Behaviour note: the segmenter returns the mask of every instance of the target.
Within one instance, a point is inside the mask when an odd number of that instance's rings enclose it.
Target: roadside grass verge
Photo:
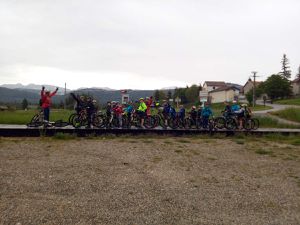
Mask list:
[[[296,105],[300,106],[300,98],[294,98],[292,99],[287,99],[277,100],[274,102],[278,104],[289,105]]]
[[[258,120],[261,128],[289,128],[293,129],[300,128],[300,126],[289,124],[280,123],[279,121],[270,117],[266,116],[260,116],[262,117],[257,117]]]
[[[283,110],[272,112],[271,113],[271,114],[279,117],[285,119],[296,122],[299,122],[300,124],[300,108],[288,108]]]
[[[9,124],[24,125],[30,122],[32,118],[35,114],[39,112],[39,110],[30,110],[26,111],[22,110],[15,110],[13,111],[0,111],[0,124]],[[50,120],[53,121],[59,120],[68,121],[69,116],[74,112],[70,110],[51,110],[50,115]]]
[[[262,111],[272,109],[274,108],[270,106],[259,105],[255,105],[255,107],[250,107],[251,111]]]

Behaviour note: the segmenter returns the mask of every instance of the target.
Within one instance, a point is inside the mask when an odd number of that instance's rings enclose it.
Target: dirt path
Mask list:
[[[0,224],[160,224],[296,224],[300,224],[300,147],[291,145],[268,142],[264,140],[225,139],[173,138],[149,138],[80,139],[61,141],[48,138],[0,139]]]

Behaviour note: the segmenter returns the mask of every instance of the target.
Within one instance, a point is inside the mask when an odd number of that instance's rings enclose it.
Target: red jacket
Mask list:
[[[147,107],[146,113],[148,116],[151,115],[151,106],[153,102],[152,98],[151,98],[145,102]]]
[[[113,108],[114,113],[117,115],[121,115],[123,112],[123,110],[121,106],[120,106]]]
[[[46,95],[44,90],[41,91],[42,106],[40,107],[45,108],[47,108],[51,106],[51,97],[53,97],[57,92],[57,90],[53,91],[55,92],[50,93],[50,95]]]

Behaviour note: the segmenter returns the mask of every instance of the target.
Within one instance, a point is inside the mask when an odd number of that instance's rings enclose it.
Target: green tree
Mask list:
[[[153,93],[154,99],[155,101],[159,101],[160,99],[160,97],[159,90],[155,90],[154,95]]]
[[[187,103],[187,99],[185,93],[187,89],[188,88],[177,88],[179,89],[175,89],[174,96],[173,95],[174,99],[177,97],[179,97],[181,99],[181,103],[183,104]]]
[[[198,101],[199,99],[199,87],[196,85],[192,85],[192,86],[186,89],[185,94],[186,98],[189,103],[194,103]]]
[[[290,79],[291,77],[291,72],[289,64],[289,61],[287,57],[286,58],[286,54],[283,54],[283,57],[281,61],[282,65],[282,71],[280,73],[281,76],[287,79]]]
[[[169,99],[172,99],[172,94],[171,90],[168,90],[167,95],[168,100]]]
[[[264,83],[264,90],[267,95],[273,100],[273,99],[282,98],[290,96],[292,92],[291,87],[290,81],[286,78],[282,76],[277,74],[277,75],[274,74],[267,78],[267,79]]]
[[[155,90],[154,94],[153,94],[155,101],[158,101],[166,99],[166,95],[164,91],[160,90]]]
[[[29,104],[26,98],[24,98],[22,102],[22,108],[23,110],[27,109]]]
[[[260,85],[256,87],[255,92],[256,99],[260,97],[264,92],[264,83],[260,83]],[[252,104],[253,100],[253,87],[251,90],[246,93],[246,95],[245,95],[247,100],[249,104]]]

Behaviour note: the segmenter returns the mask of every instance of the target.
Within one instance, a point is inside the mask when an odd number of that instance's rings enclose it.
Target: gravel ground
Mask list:
[[[120,137],[116,138],[104,138],[64,140],[58,140],[50,138],[0,138],[0,224],[126,224],[230,224],[300,224],[300,147],[291,145],[263,140],[188,138],[141,138]]]

